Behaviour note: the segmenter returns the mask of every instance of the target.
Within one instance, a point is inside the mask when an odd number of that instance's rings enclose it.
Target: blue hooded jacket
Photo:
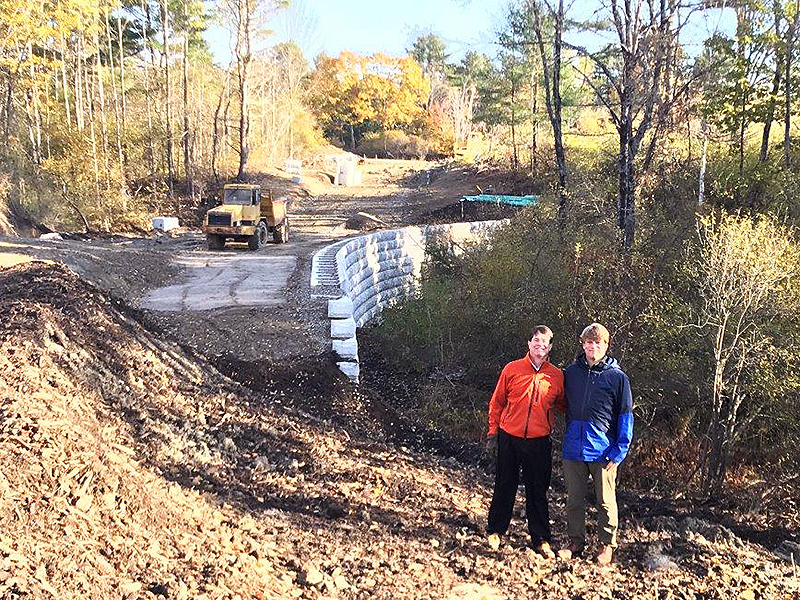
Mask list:
[[[609,460],[619,464],[626,456],[632,439],[633,429],[632,397],[629,380],[614,358],[606,357],[590,368],[583,354],[564,370],[564,386],[567,403],[566,426],[563,443],[563,455],[565,459],[591,462]]]

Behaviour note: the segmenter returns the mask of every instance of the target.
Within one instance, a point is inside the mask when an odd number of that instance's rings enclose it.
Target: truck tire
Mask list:
[[[288,242],[289,238],[289,222],[287,216],[282,223],[278,226],[276,226],[273,232],[273,239],[275,243],[284,243]]]
[[[267,236],[267,229],[264,223],[262,221],[256,228],[254,233],[248,240],[248,248],[253,251],[257,250],[263,246],[266,242]]]
[[[225,244],[225,239],[223,236],[216,234],[207,234],[206,238],[208,250],[220,250],[224,248]]]

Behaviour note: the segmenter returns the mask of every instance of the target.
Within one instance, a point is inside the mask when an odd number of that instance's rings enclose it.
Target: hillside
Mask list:
[[[490,487],[482,467],[425,450],[425,431],[417,438],[396,435],[409,425],[373,393],[357,391],[339,378],[323,356],[283,370],[264,363],[217,364],[218,368],[237,372],[246,384],[234,382],[200,356],[188,352],[140,324],[139,314],[61,266],[34,262],[0,271],[0,458],[4,465],[0,486],[0,598],[514,598],[689,597],[706,598],[793,598],[800,588],[790,565],[721,527],[682,515],[649,515],[641,508],[622,525],[623,546],[616,565],[606,570],[584,562],[569,564],[544,561],[527,548],[519,527],[497,554],[483,546],[482,525]],[[555,532],[563,534],[563,494],[554,493]],[[414,447],[392,443],[405,437]]]

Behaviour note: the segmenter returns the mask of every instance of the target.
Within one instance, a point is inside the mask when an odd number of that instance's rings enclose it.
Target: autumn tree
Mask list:
[[[356,147],[356,131],[361,135],[367,130],[386,131],[394,128],[409,129],[424,113],[424,104],[430,91],[430,84],[424,77],[420,66],[412,57],[392,57],[380,53],[370,56],[343,52],[336,59],[322,55],[318,58],[312,85],[313,102],[320,122],[329,133],[336,133],[341,137],[345,132],[349,133],[350,148]]]
[[[699,284],[700,309],[695,326],[702,332],[712,357],[710,379],[710,412],[701,465],[703,490],[708,494],[719,491],[728,469],[734,443],[740,439],[749,425],[768,414],[767,405],[783,392],[779,380],[767,381],[755,375],[770,361],[783,361],[786,356],[780,326],[781,320],[792,319],[800,306],[800,292],[796,283],[800,268],[795,232],[767,217],[753,219],[724,215],[702,218],[700,225],[700,248],[692,267],[692,276]]]

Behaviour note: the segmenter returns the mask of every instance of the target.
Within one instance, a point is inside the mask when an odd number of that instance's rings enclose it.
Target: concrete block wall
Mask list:
[[[469,243],[476,243],[486,238],[490,232],[499,226],[506,224],[508,220],[469,222],[419,227],[413,226],[395,230],[379,232],[354,238],[345,244],[337,251],[336,262],[342,297],[329,301],[328,314],[330,318],[334,352],[343,360],[337,363],[339,368],[353,380],[358,382],[359,370],[357,343],[354,328],[363,326],[388,305],[413,293],[425,258],[426,244],[435,241],[452,245],[457,252]]]

